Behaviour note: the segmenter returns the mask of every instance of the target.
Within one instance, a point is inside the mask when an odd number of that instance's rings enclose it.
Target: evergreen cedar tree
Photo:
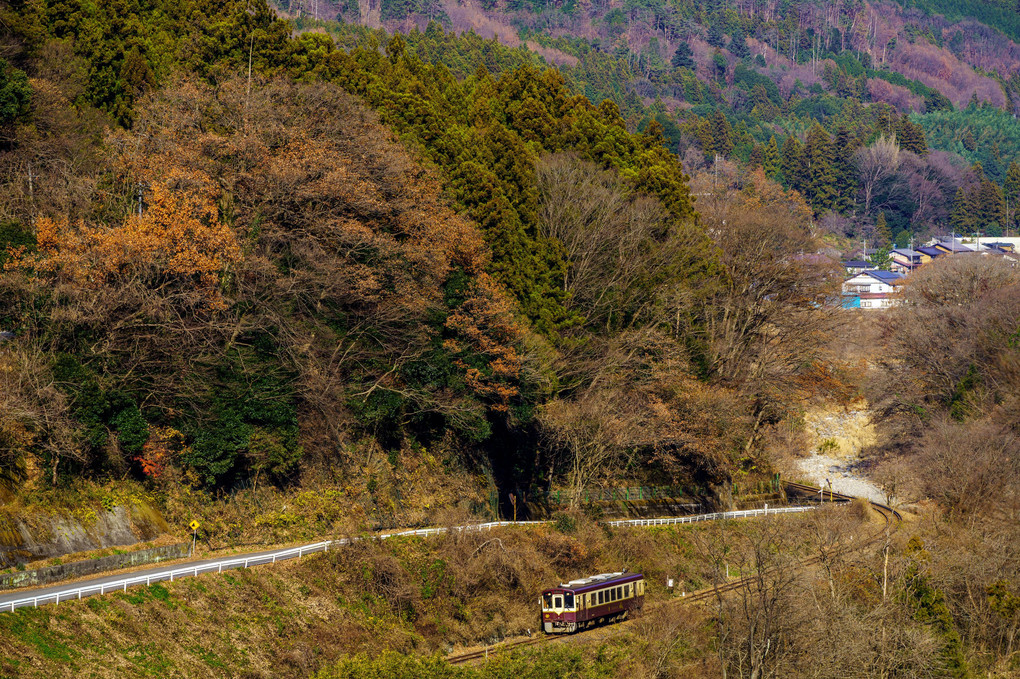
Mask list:
[[[680,41],[675,51],[671,61],[672,66],[677,69],[683,68],[693,70],[695,67],[694,55],[689,45],[686,41]]]
[[[1018,184],[1011,183],[1008,171],[1005,189],[987,178],[981,165],[976,163],[969,172],[964,183],[957,191],[954,197],[950,214],[950,224],[954,230],[963,233],[979,231],[992,236],[1002,235],[1004,227],[1008,225],[1007,220],[1015,221],[1016,214],[1012,205],[1007,206],[1006,196],[1011,189],[1015,191]],[[1020,179],[1020,171],[1015,162],[1011,164],[1010,171],[1015,179]]]

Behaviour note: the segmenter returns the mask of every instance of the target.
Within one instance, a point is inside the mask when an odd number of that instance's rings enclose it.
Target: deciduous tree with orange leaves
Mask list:
[[[37,249],[30,253],[23,247],[11,252],[6,268],[26,269],[78,288],[98,289],[137,279],[152,287],[174,286],[196,290],[206,295],[210,302],[220,303],[217,289],[222,275],[241,258],[239,241],[232,229],[221,221],[212,191],[199,192],[174,187],[174,171],[168,177],[151,182],[151,201],[145,210],[127,216],[119,226],[92,225],[80,220],[73,224],[65,217],[40,217],[36,222]]]

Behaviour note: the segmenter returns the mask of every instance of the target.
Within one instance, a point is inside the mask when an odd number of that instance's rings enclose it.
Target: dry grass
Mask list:
[[[612,530],[582,520],[568,535],[549,527],[448,535],[436,538],[361,542],[344,549],[273,566],[206,576],[36,610],[26,609],[0,616],[0,676],[37,677],[128,677],[161,676],[303,677],[345,655],[390,649],[403,653],[428,654],[516,636],[536,627],[535,601],[540,590],[554,583],[589,573],[627,568],[645,573],[651,600],[666,598],[665,577],[679,577],[691,588],[710,579],[712,567],[701,551],[713,542],[718,526]],[[665,633],[638,637],[635,648],[676,668],[691,661],[698,623],[678,618],[661,623],[677,630],[680,641]],[[736,539],[755,524],[736,521],[726,528],[727,540]],[[806,531],[809,517],[790,517],[790,531]]]

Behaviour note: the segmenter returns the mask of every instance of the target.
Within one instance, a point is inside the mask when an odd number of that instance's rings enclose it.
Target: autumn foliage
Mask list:
[[[137,461],[143,473],[148,477],[157,478],[165,472],[167,466],[179,461],[182,454],[188,452],[184,436],[181,432],[171,427],[155,427],[150,431],[150,435],[144,446],[141,454],[137,457]]]
[[[135,277],[142,277],[151,285],[158,286],[175,283],[180,286],[192,286],[212,296],[224,271],[240,260],[240,246],[232,229],[221,221],[212,195],[174,189],[172,179],[152,183],[151,203],[142,213],[129,215],[118,226],[92,226],[79,219],[74,225],[65,217],[40,217],[36,222],[37,251],[29,253],[24,247],[12,252],[5,267],[27,269],[75,286],[95,289]]]

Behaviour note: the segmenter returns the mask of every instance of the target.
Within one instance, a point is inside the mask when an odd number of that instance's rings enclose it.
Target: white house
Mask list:
[[[878,309],[884,309],[898,304],[898,300],[892,297],[902,284],[904,276],[896,272],[877,270],[868,270],[853,276],[845,281],[842,286],[843,308]]]

